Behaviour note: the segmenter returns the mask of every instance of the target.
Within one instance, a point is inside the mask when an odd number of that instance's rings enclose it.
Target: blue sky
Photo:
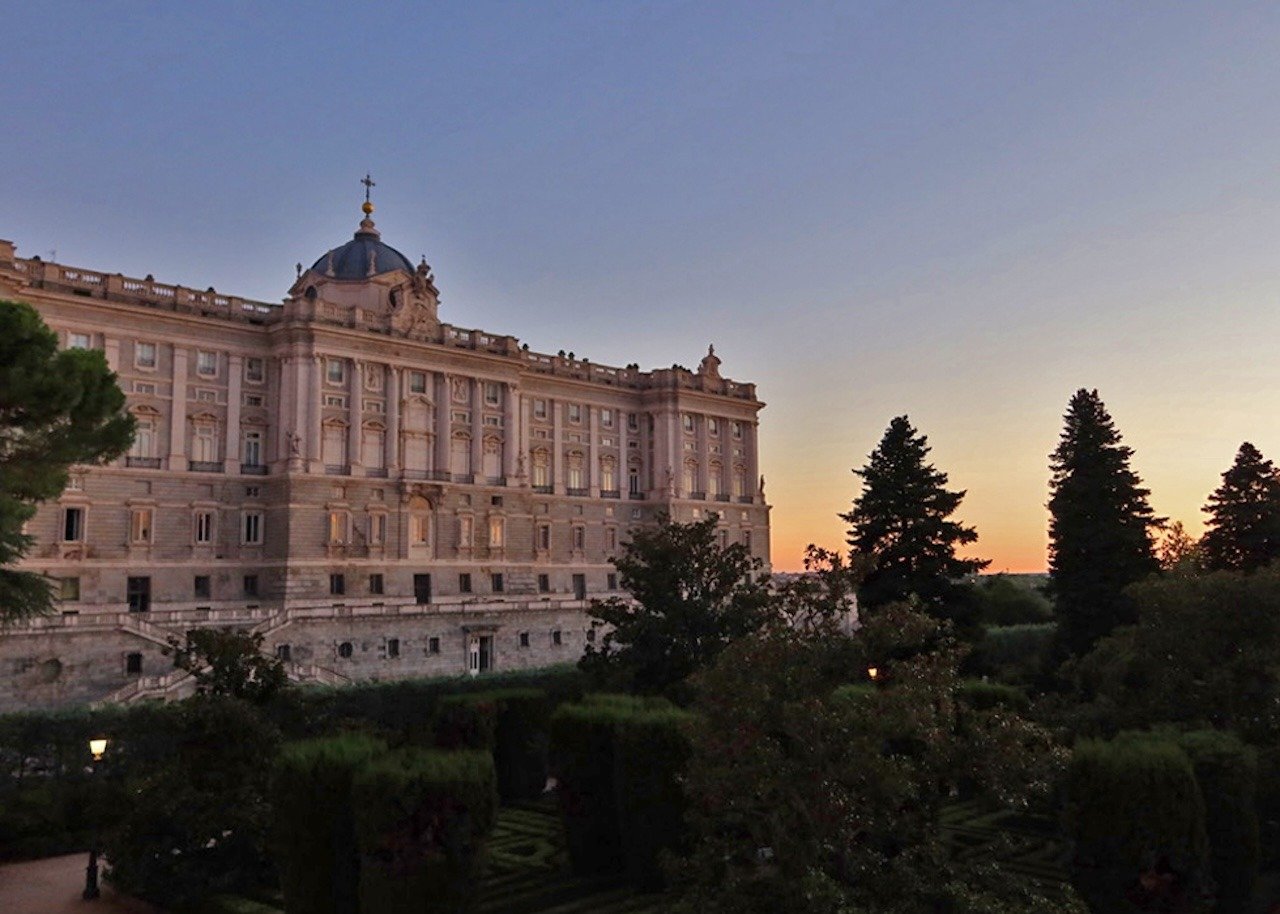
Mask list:
[[[892,416],[906,412],[933,443],[936,462],[970,493],[961,511],[998,569],[1043,567],[1047,459],[1072,390],[1097,386],[1130,444],[1158,511],[1198,526],[1199,508],[1243,439],[1280,458],[1280,374],[1273,351],[1280,332],[1280,7],[1219,4],[275,4],[8,3],[0,114],[0,237],[64,262],[268,299],[281,297],[299,260],[306,265],[354,230],[365,170],[374,173],[378,223],[387,242],[434,265],[448,322],[514,334],[541,350],[569,349],[603,363],[693,364],[713,341],[730,377],[756,381],[766,402],[761,430],[778,565],[793,568],[805,541],[836,545],[859,466]]]

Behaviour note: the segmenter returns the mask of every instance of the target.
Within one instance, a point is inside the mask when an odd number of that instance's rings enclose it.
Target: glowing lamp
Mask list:
[[[869,667],[867,670],[867,674],[870,680],[874,681],[878,679],[879,673],[879,669],[876,667]]]
[[[109,741],[105,738],[94,738],[89,740],[89,745],[90,751],[93,757],[94,761],[100,761],[106,751]]]

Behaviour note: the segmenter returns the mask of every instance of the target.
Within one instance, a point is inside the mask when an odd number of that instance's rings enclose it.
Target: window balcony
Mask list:
[[[537,494],[553,494],[553,486],[549,485],[533,485],[533,491]]]
[[[695,491],[690,493],[688,497],[694,500],[706,500],[706,493],[701,491]]]
[[[737,497],[737,502],[743,504],[752,504],[754,501],[753,497],[748,495],[741,495]]]
[[[464,484],[473,484],[475,479],[474,474],[466,473],[454,473],[452,476],[452,482]]]
[[[484,484],[491,486],[496,486],[505,487],[507,484],[507,480],[505,476],[489,476],[484,478]]]
[[[629,499],[632,500],[642,501],[645,500],[646,496],[643,492],[633,492],[635,491],[629,493]]]
[[[620,499],[620,491],[615,489],[611,490],[602,490],[600,494],[601,498],[614,499]]]
[[[714,496],[714,500],[721,502],[728,502],[731,500],[731,496],[725,493],[721,493]]]
[[[161,458],[154,457],[126,456],[126,467],[133,468],[159,469],[161,466]]]
[[[193,472],[214,473],[222,473],[224,466],[223,461],[191,461],[189,464],[189,470]]]
[[[568,496],[582,497],[587,496],[589,490],[585,488],[571,488],[567,488],[566,492]]]
[[[365,469],[365,476],[373,478],[388,478],[388,472],[387,468],[371,467]]]
[[[324,469],[325,475],[347,475],[348,469],[346,465],[325,465]]]
[[[268,475],[268,467],[263,464],[241,464],[240,470],[243,475]]]

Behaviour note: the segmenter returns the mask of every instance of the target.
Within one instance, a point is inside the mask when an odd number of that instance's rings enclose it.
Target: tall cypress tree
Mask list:
[[[905,415],[893,419],[864,468],[853,471],[862,478],[863,487],[850,512],[839,516],[851,525],[847,540],[853,551],[872,560],[872,567],[858,592],[859,605],[871,609],[916,596],[930,613],[965,624],[964,616],[974,608],[968,590],[957,586],[958,579],[983,569],[990,560],[957,558],[956,547],[977,541],[976,530],[950,519],[967,493],[947,490],[948,476],[927,462],[930,449],[926,437],[915,430]]]
[[[1201,545],[1203,561],[1208,568],[1252,571],[1280,558],[1280,472],[1248,441],[1240,446],[1233,465],[1222,475],[1222,484],[1212,494],[1203,510],[1210,515]]]
[[[1080,390],[1070,399],[1059,444],[1051,456],[1049,569],[1060,638],[1067,651],[1080,655],[1116,626],[1136,621],[1134,603],[1123,593],[1126,587],[1158,570],[1151,532],[1164,521],[1155,516],[1147,500],[1150,493],[1130,467],[1132,449],[1122,444],[1122,439],[1096,390]]]

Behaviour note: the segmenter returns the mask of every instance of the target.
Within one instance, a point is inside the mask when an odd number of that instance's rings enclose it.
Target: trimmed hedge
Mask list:
[[[437,911],[452,914],[473,910],[478,896],[484,840],[496,821],[497,799],[492,755],[482,751],[441,752],[409,748],[373,761],[356,774],[353,784],[356,830],[361,862],[359,893],[361,914],[418,914]]]
[[[1256,752],[1232,734],[1216,731],[1199,731],[1183,734],[1177,742],[1189,757],[1205,804],[1207,837],[1209,842],[1211,867],[1218,901],[1215,910],[1221,914],[1242,914],[1247,910],[1258,872],[1261,853],[1257,812],[1255,807],[1258,766]]]
[[[695,716],[685,711],[672,708],[631,712],[619,717],[615,733],[615,784],[623,852],[629,875],[637,888],[644,892],[661,890],[664,886],[661,858],[664,852],[681,853],[687,849],[687,834],[684,818],[686,803],[681,784],[691,752],[688,729]]]
[[[624,859],[615,774],[615,730],[620,718],[642,707],[642,700],[622,695],[591,695],[580,704],[560,706],[551,717],[550,726],[552,775],[557,779],[557,792],[572,869],[579,875],[622,871]]]
[[[552,703],[544,690],[529,688],[512,688],[487,693],[497,704],[498,710],[494,749],[494,758],[500,795],[504,802],[539,797],[545,789],[548,771],[548,729]]]
[[[1208,852],[1205,827],[1205,808],[1190,760],[1175,742],[1148,737],[1122,738],[1110,742],[1086,741],[1077,744],[1066,778],[1066,826],[1077,847],[1072,869],[1072,881],[1095,914],[1117,914],[1134,910],[1127,898],[1142,890],[1137,881],[1143,871],[1172,872],[1182,898],[1194,899],[1203,891],[1208,873]]]
[[[387,751],[384,743],[367,737],[351,734],[330,739],[299,742],[284,746],[276,765],[271,792],[275,817],[275,841],[287,914],[358,914],[359,861],[352,807],[352,785],[357,772]]]
[[[957,699],[974,710],[991,710],[997,708],[1017,713],[1023,713],[1030,709],[1030,700],[1023,690],[1007,684],[970,679],[959,682],[956,693]]]
[[[433,744],[438,748],[445,750],[471,749],[493,752],[498,709],[498,703],[488,691],[480,693],[443,696],[438,702],[433,722]]]

